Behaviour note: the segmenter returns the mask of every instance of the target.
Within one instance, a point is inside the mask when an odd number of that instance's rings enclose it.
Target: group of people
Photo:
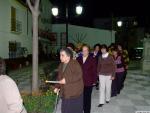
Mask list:
[[[90,113],[91,111],[91,98],[93,87],[96,87],[97,90],[99,90],[99,102],[98,107],[103,107],[104,104],[110,102],[111,97],[116,96],[121,93],[120,92],[122,88],[123,89],[128,67],[129,61],[128,52],[119,44],[112,44],[108,47],[107,45],[103,44],[104,45],[97,44],[94,46],[94,50],[92,52],[89,46],[85,44],[83,44],[81,49],[78,49],[78,51],[75,51],[75,46],[71,43],[69,43],[66,48],[61,49],[60,52],[60,58],[61,62],[58,69],[58,78],[59,84],[56,85],[54,91],[56,93],[60,92],[62,103],[61,109],[62,113]]]
[[[111,46],[96,44],[92,52],[90,48],[87,44],[83,44],[81,49],[77,49],[75,52],[75,48],[72,43],[68,43],[67,47],[60,49],[60,59],[61,63],[59,64],[58,71],[58,77],[57,75],[58,83],[54,87],[54,92],[56,93],[60,92],[62,102],[61,111],[63,113],[91,113],[91,99],[93,87],[96,87],[97,90],[99,90],[99,102],[98,107],[103,107],[103,105],[110,102],[111,97],[116,96],[120,93],[124,86],[124,82],[126,77],[129,61],[128,53],[127,50],[123,49],[120,44],[111,44]],[[16,84],[11,78],[6,75],[6,68],[4,60],[0,57],[0,89],[1,93],[0,94],[0,113],[27,113],[23,105],[23,102]]]

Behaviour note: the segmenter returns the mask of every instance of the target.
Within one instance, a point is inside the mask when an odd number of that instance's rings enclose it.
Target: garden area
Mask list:
[[[17,84],[23,99],[24,105],[28,113],[53,113],[55,107],[56,95],[56,93],[55,95],[52,88],[52,84],[48,84],[44,82],[47,80],[52,80],[56,78],[57,72],[56,70],[58,66],[59,62],[57,61],[49,61],[47,62],[46,62],[39,64],[39,87],[40,93],[37,95],[31,95],[31,87],[32,79],[31,81],[32,75],[32,68],[31,66],[25,67],[21,69],[15,70],[9,72],[9,75]]]
[[[53,113],[54,107],[55,109],[55,104],[56,94],[54,94],[52,90],[47,90],[47,92],[43,93],[40,94],[36,96],[26,95],[22,95],[24,103],[24,105],[28,113]]]

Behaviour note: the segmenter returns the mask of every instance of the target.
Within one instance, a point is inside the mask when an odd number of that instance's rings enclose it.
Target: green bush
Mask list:
[[[52,113],[54,109],[56,95],[50,90],[49,90],[45,93],[41,94],[38,96],[24,96],[23,95],[24,105],[28,113]]]

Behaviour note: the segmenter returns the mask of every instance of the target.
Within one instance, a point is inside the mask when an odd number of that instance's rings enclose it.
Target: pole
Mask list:
[[[68,42],[68,4],[66,0],[66,46]]]
[[[113,30],[113,14],[111,14],[111,42],[112,44],[112,40]]]

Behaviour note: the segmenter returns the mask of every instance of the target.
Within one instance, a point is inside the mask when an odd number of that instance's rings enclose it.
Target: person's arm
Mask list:
[[[18,88],[16,84],[13,80],[9,79],[11,80],[5,80],[3,85],[1,86],[3,87],[1,93],[3,93],[3,94],[8,106],[8,113],[21,113],[24,109],[21,96],[19,92]]]
[[[128,69],[129,61],[129,57],[128,52],[129,51],[125,50],[123,52],[124,63],[125,65],[125,69]]]
[[[112,56],[110,56],[110,58],[112,66],[112,77],[114,80],[116,72],[116,68],[117,68],[114,60]]]
[[[65,75],[63,75],[65,80],[65,84],[68,84],[73,83],[77,81],[82,79],[82,70],[80,64],[76,61],[75,60],[73,64],[72,64],[70,68],[70,72],[71,72],[69,76],[64,74],[69,74],[67,73],[62,73]]]

